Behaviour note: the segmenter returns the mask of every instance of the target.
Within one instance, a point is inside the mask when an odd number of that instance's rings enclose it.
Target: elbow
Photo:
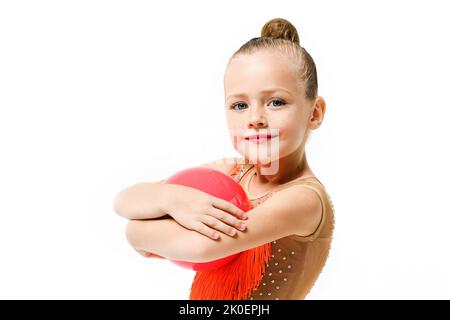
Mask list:
[[[131,219],[133,218],[131,217],[130,213],[133,209],[131,205],[134,202],[130,201],[126,188],[125,190],[120,191],[116,196],[113,203],[113,209],[116,214],[124,218]]]
[[[124,217],[124,213],[122,209],[123,208],[122,204],[123,200],[122,192],[119,192],[116,196],[113,203],[113,208],[114,212],[120,216]]]
[[[137,249],[136,246],[136,238],[134,230],[135,223],[136,222],[132,220],[127,223],[127,224],[125,232],[125,235],[128,242],[133,248]]]
[[[149,198],[147,187],[150,183],[138,183],[131,186],[120,191],[115,197],[113,204],[113,209],[115,213],[122,217],[129,219],[141,219],[142,215],[142,211],[146,208],[147,204],[144,199]]]
[[[130,220],[127,224],[125,230],[125,236],[128,243],[132,248],[138,251],[142,251],[149,252],[152,250],[147,249],[145,243],[145,239],[142,238],[142,232],[140,229],[140,221],[136,220]]]

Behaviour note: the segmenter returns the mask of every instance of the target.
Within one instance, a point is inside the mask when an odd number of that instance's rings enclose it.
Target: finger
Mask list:
[[[234,227],[242,231],[245,230],[246,226],[242,221],[229,214],[229,213],[216,208],[211,208],[211,212],[207,212],[212,216],[228,224],[229,225]]]
[[[233,236],[236,234],[237,230],[234,228],[226,224],[214,217],[209,215],[203,215],[200,219],[202,222],[216,230],[228,235]]]
[[[220,209],[228,212],[231,213],[237,217],[241,219],[246,219],[247,217],[244,211],[239,208],[231,203],[225,200],[215,197],[213,200],[213,206],[214,206]]]
[[[214,230],[208,227],[203,223],[199,221],[194,230],[214,240],[216,240],[220,238],[220,234]]]

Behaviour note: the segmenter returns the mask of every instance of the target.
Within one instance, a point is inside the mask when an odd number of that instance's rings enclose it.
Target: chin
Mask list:
[[[274,161],[278,161],[280,158],[280,148],[279,144],[273,145],[275,144],[255,144],[250,142],[246,140],[242,140],[237,143],[233,144],[234,148],[244,157],[250,160],[255,163],[266,164]]]

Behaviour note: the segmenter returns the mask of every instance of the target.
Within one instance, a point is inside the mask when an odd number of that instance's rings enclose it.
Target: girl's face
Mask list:
[[[224,84],[227,122],[234,148],[247,159],[255,163],[268,163],[284,157],[300,149],[303,144],[311,112],[311,103],[305,99],[304,89],[299,86],[292,65],[285,58],[270,52],[260,51],[250,55],[240,55],[231,60],[225,73]],[[245,138],[258,133],[272,134],[272,138],[266,141],[258,141]]]

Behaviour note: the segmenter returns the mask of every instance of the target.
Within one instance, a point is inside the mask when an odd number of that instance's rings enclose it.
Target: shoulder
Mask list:
[[[279,218],[284,218],[293,228],[292,233],[296,235],[307,236],[313,233],[321,223],[323,211],[322,197],[316,188],[310,188],[310,185],[306,184],[295,184],[287,187],[276,192],[266,201],[263,204],[266,210],[279,215]]]
[[[199,165],[202,167],[206,167],[210,168],[215,169],[224,173],[228,174],[237,164],[241,164],[243,160],[243,158],[235,157],[225,157],[209,162]]]

